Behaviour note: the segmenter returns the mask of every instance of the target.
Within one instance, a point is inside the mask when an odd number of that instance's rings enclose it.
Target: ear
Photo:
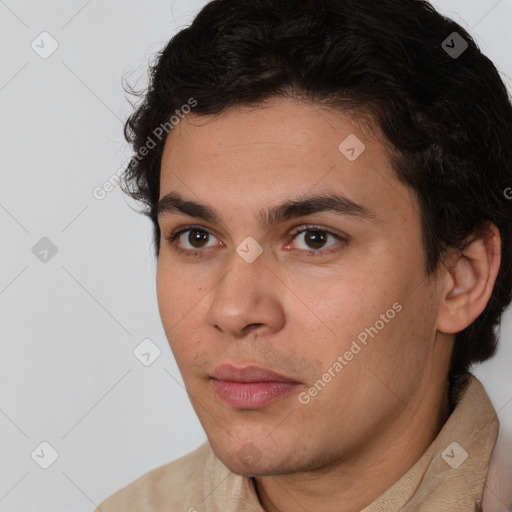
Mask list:
[[[460,332],[470,325],[484,310],[490,298],[501,263],[501,239],[498,228],[493,223],[487,223],[484,230],[475,234],[468,246],[450,259],[450,264],[443,270],[442,277],[444,284],[436,330],[448,334]]]

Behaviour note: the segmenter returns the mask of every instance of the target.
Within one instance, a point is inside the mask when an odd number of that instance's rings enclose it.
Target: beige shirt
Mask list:
[[[489,461],[498,433],[498,422],[496,413],[482,384],[473,376],[469,385],[437,437],[422,456],[403,477],[361,512],[475,512],[476,503],[480,505],[487,474]],[[258,499],[252,480],[232,473],[214,454],[207,441],[194,451],[170,463],[150,471],[116,493],[99,505],[95,512],[264,512]]]

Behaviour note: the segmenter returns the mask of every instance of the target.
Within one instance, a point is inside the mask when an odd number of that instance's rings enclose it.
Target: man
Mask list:
[[[489,463],[498,431],[497,416],[480,382],[468,372],[472,364],[491,358],[497,345],[495,329],[512,295],[512,203],[505,192],[512,182],[512,108],[504,85],[492,63],[482,55],[468,33],[421,0],[214,0],[199,13],[192,25],[172,38],[152,70],[151,83],[143,103],[127,122],[126,135],[136,153],[125,175],[125,191],[142,203],[154,226],[157,260],[157,293],[161,318],[189,396],[209,441],[184,457],[148,473],[101,503],[99,511],[282,511],[480,511]]]

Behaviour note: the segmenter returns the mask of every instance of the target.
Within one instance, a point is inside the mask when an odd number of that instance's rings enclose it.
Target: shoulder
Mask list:
[[[204,472],[205,466],[211,451],[209,443],[205,442],[195,450],[174,461],[147,472],[131,483],[117,491],[99,505],[95,512],[142,512],[166,510],[182,509],[186,511],[198,502],[198,497],[202,495],[203,490]]]

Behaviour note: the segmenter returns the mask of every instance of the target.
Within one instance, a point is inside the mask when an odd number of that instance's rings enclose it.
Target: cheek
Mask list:
[[[328,279],[312,282],[297,279],[294,288],[302,302],[295,305],[296,320],[301,324],[308,323],[313,328],[325,331],[325,335],[335,341],[341,348],[347,344],[363,330],[373,325],[380,319],[380,315],[391,309],[388,316],[394,318],[396,312],[392,308],[394,303],[398,301],[403,294],[401,283],[391,279],[378,281],[382,276],[370,267],[362,269],[354,269],[350,272],[343,271],[331,274]]]
[[[429,287],[425,284],[419,286],[411,293],[404,293],[397,299],[403,309],[373,338],[369,341],[366,353],[366,363],[368,370],[389,392],[406,400],[414,391],[418,381],[425,372],[429,373],[433,355],[433,344],[436,336],[435,305],[427,306],[426,299],[429,295]]]
[[[204,327],[202,332],[200,327],[204,325],[206,296],[208,288],[203,282],[194,282],[193,278],[178,271],[178,267],[159,261],[157,266],[156,287],[158,306],[163,327],[171,349],[181,372],[187,372],[190,366],[204,351],[204,344],[209,343],[204,338]]]
[[[187,273],[187,269],[182,266],[165,261],[165,257],[161,256],[158,262],[156,277],[156,288],[158,305],[163,324],[166,330],[173,326],[186,316],[187,312],[191,310],[203,298],[207,292],[208,288],[202,278],[192,274]]]
[[[377,379],[373,374],[380,376],[385,368],[383,378],[388,381],[395,379],[394,373],[401,367],[414,371],[428,355],[428,339],[431,334],[431,319],[425,313],[424,295],[427,291],[421,284],[425,279],[419,262],[404,262],[382,247],[370,251],[375,255],[349,269],[345,268],[328,278],[315,283],[297,279],[295,286],[307,307],[297,302],[294,317],[301,333],[302,348],[314,363],[318,373],[323,373],[334,364],[339,356],[344,356],[343,367],[350,366],[349,371],[341,370],[349,381]],[[311,344],[312,338],[311,333],[315,333],[318,342]],[[409,371],[400,370],[407,381]],[[300,314],[307,309],[306,315]]]
[[[158,307],[163,326],[166,332],[171,327],[173,317],[176,313],[176,288],[179,287],[179,283],[172,279],[172,274],[166,270],[163,264],[159,261],[157,268],[156,281],[156,288]]]

